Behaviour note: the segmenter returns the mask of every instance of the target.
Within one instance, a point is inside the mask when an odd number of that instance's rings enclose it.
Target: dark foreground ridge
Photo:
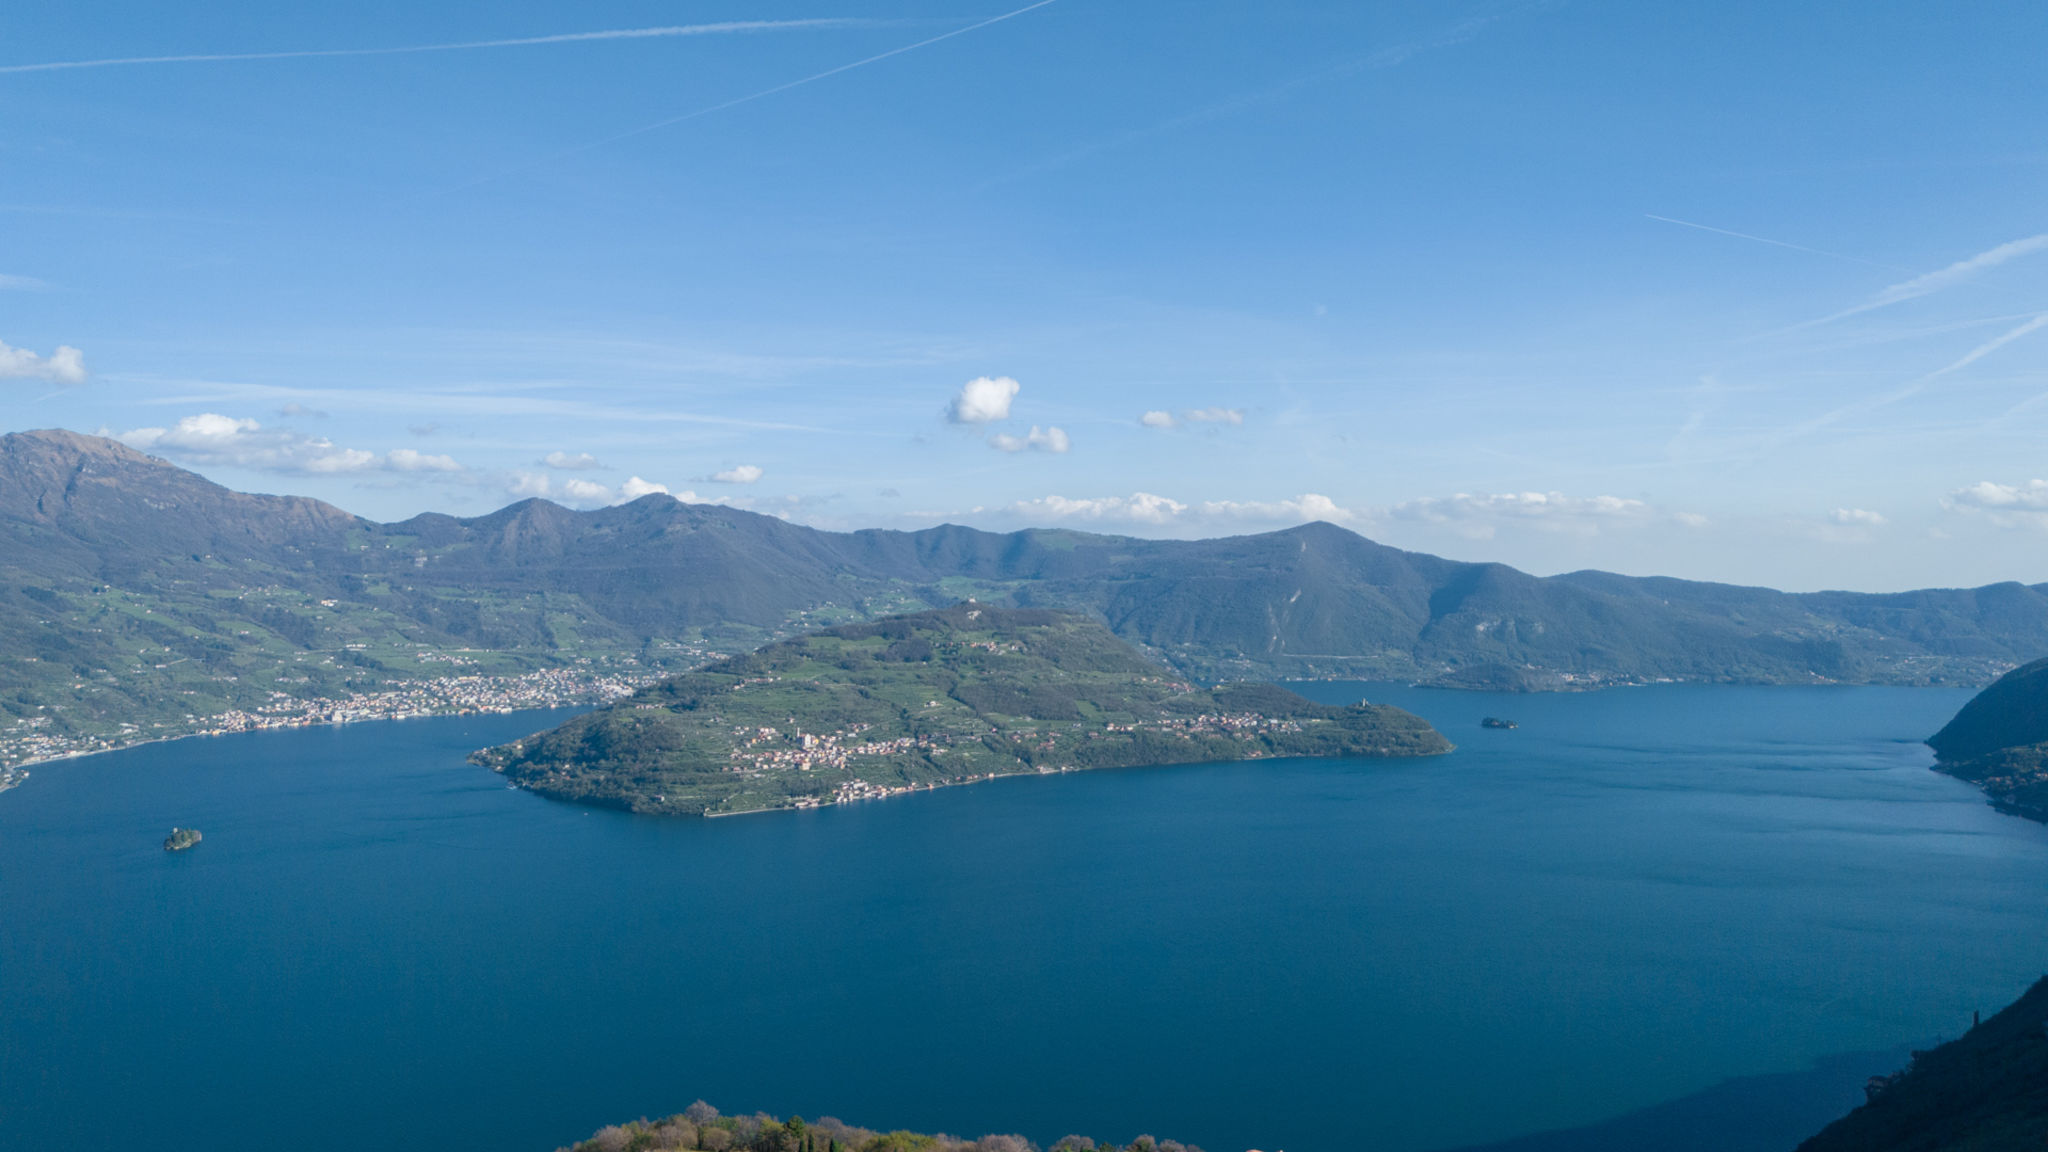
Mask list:
[[[1956,1040],[1916,1054],[1909,1067],[1891,1077],[1872,1079],[1867,1102],[1801,1145],[1797,1152],[2001,1152],[2048,1147],[2048,976],[2012,1004]]]
[[[0,778],[32,761],[185,734],[420,713],[597,702],[672,673],[816,628],[976,600],[1084,613],[1180,674],[1204,682],[1305,678],[1396,679],[1488,690],[1529,691],[1674,680],[1767,683],[1980,683],[2048,649],[2048,584],[1887,594],[1809,593],[1586,572],[1539,578],[1499,564],[1462,563],[1386,547],[1329,524],[1212,540],[1149,540],[1057,530],[992,533],[948,525],[920,531],[823,532],[745,511],[654,496],[586,513],[531,499],[473,519],[430,514],[384,525],[312,499],[237,493],[112,440],[59,430],[0,435]]]
[[[1979,785],[2002,811],[2048,823],[2048,658],[2010,671],[1967,703],[1947,725],[1927,742],[1935,749],[1938,770]]]
[[[851,1126],[829,1116],[808,1124],[800,1116],[781,1121],[765,1113],[727,1118],[700,1099],[684,1112],[663,1120],[607,1126],[585,1140],[556,1152],[666,1152],[701,1149],[705,1152],[1041,1152],[1039,1146],[1019,1135],[987,1135],[975,1140],[898,1130],[882,1132]],[[1089,1137],[1068,1135],[1042,1152],[1202,1152],[1201,1147],[1142,1135],[1125,1145],[1098,1143]]]
[[[1442,753],[1452,746],[1425,721],[1398,708],[1370,705],[1326,706],[1269,684],[1198,688],[1146,658],[1089,617],[1043,610],[969,604],[828,629],[666,680],[545,733],[475,755],[517,785],[560,799],[624,807],[639,812],[713,815],[834,803],[1014,774],[1292,756],[1400,757]]]

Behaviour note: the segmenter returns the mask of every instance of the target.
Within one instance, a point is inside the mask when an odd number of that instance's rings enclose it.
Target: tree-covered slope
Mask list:
[[[2012,1152],[2048,1146],[2048,978],[2042,979],[2016,1001],[1956,1040],[1916,1054],[1909,1068],[1871,1084],[1869,1101],[1801,1145],[1797,1152]]]
[[[1678,679],[1790,682],[1978,683],[2048,650],[2048,591],[2016,584],[1883,595],[1811,594],[1586,572],[1541,579],[1498,564],[1467,564],[1387,547],[1328,524],[1214,540],[1148,540],[1037,528],[1003,535],[948,525],[921,531],[822,532],[744,511],[655,497],[584,513],[532,499],[471,519],[429,513],[393,525],[366,521],[311,499],[240,494],[107,439],[49,430],[0,436],[0,744],[14,721],[85,731],[141,721],[167,732],[282,695],[320,699],[463,669],[493,675],[569,666],[676,670],[818,626],[977,600],[1087,613],[1184,675],[1209,681],[1298,677],[1403,678],[1479,687],[1546,688]]]
[[[2001,809],[2036,820],[2048,821],[2048,658],[2011,670],[1972,699],[1927,743],[1935,749],[1939,770],[1979,785]]]
[[[816,805],[1010,774],[1285,756],[1413,756],[1448,751],[1450,745],[1424,721],[1400,709],[1363,704],[1332,708],[1266,684],[1200,689],[1143,657],[1088,616],[969,604],[824,630],[678,676],[542,734],[476,755],[516,784],[550,796],[660,813],[711,814]]]

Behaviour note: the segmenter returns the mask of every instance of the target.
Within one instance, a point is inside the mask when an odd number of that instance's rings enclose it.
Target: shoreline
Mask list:
[[[155,736],[97,748],[74,750],[27,760],[7,768],[0,768],[0,793],[22,785],[31,775],[27,768],[83,759],[155,745],[191,739],[231,737],[267,732],[280,732],[319,727],[337,727],[366,723],[393,723],[408,720],[470,715],[506,715],[529,711],[546,711],[589,706],[602,700],[533,705],[526,707],[448,709],[397,715],[303,720],[295,723],[267,725],[235,730],[202,730]]]

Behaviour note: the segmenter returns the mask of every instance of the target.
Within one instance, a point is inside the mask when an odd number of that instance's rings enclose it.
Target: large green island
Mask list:
[[[1155,664],[1090,617],[1046,610],[1001,608],[969,602],[954,607],[822,630],[660,682],[550,731],[474,754],[514,784],[554,798],[656,813],[711,815],[815,806],[1014,774],[1299,756],[1392,757],[1436,754],[1452,747],[1428,722],[1397,708],[1367,704],[1328,707],[1269,684],[1198,687]]]

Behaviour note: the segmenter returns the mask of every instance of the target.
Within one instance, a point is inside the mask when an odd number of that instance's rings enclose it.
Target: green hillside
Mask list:
[[[824,804],[1011,774],[1284,756],[1414,756],[1448,751],[1450,745],[1423,720],[1399,709],[1364,704],[1332,708],[1266,684],[1200,689],[1141,656],[1097,622],[1079,615],[973,604],[824,630],[675,677],[549,732],[476,755],[520,786],[553,797],[660,813],[715,814]]]
[[[1979,785],[2004,811],[2041,821],[2048,821],[2048,658],[2031,663],[2007,673],[1968,702],[1943,729],[1927,741],[1936,750],[1938,770]]]
[[[224,713],[310,718],[585,701],[818,627],[977,600],[1086,614],[1181,675],[1204,681],[1382,677],[1521,691],[1671,679],[1752,682],[1981,683],[2048,650],[2048,588],[2015,584],[1882,595],[1802,593],[1590,572],[1540,578],[1497,564],[1465,564],[1384,546],[1329,524],[1212,540],[1149,540],[1057,530],[992,533],[948,525],[920,531],[824,532],[741,510],[654,497],[584,513],[532,499],[471,519],[432,514],[384,525],[310,499],[238,493],[105,438],[49,430],[0,436],[0,768],[52,755],[219,727]]]

